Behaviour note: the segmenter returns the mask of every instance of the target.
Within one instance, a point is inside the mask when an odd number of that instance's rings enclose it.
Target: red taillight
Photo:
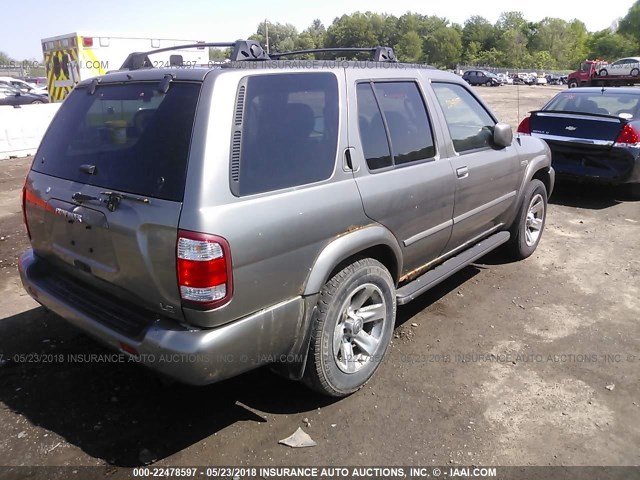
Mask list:
[[[521,134],[529,135],[531,134],[530,117],[525,117],[521,122],[518,127],[517,132]]]
[[[82,40],[83,47],[92,47],[93,45],[93,37],[83,37]]]
[[[230,300],[232,293],[232,268],[229,244],[226,240],[217,236],[188,231],[180,230],[178,235],[177,248],[177,273],[181,299],[186,306],[202,309],[211,309],[221,306]]]
[[[25,185],[23,186],[22,193],[22,207],[23,219],[27,232],[28,237],[31,241],[31,235],[27,219],[26,206],[27,189],[27,185],[25,181]]]
[[[616,140],[616,144],[633,145],[640,144],[640,132],[635,128],[629,124],[625,124],[621,132]]]

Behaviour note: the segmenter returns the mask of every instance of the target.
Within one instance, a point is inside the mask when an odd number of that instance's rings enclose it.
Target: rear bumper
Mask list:
[[[604,184],[615,185],[627,183],[640,183],[640,148],[634,147],[625,148],[621,147],[615,147],[607,149],[578,149],[552,142],[547,140],[552,152],[552,164],[558,177]]]
[[[117,331],[99,320],[98,316],[49,289],[37,267],[39,260],[32,250],[28,250],[19,259],[19,270],[22,282],[28,293],[38,302],[99,341],[116,350],[126,353],[122,346],[133,347],[138,353],[132,360],[181,382],[194,385],[204,385],[228,378],[268,363],[288,361],[304,318],[305,304],[301,296],[294,298],[215,329],[194,329],[181,326],[170,320],[158,318],[147,326],[143,332],[134,338]]]

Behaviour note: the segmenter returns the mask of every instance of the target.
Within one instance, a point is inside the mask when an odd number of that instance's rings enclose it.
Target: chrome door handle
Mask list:
[[[458,178],[464,178],[468,177],[469,173],[468,167],[464,166],[456,169],[456,173]]]

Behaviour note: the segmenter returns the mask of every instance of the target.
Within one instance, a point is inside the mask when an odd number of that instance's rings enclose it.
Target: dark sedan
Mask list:
[[[502,85],[497,76],[494,73],[482,70],[468,70],[463,73],[462,77],[465,81],[471,85],[498,86]]]
[[[35,104],[50,103],[47,97],[43,95],[29,93],[18,90],[20,89],[5,85],[0,85],[0,105],[4,105],[15,106],[29,104]]]
[[[632,190],[637,193],[640,185],[640,88],[597,88],[569,89],[558,94],[539,110],[533,112],[521,122],[518,128],[519,133],[543,138],[552,150],[552,163],[557,175],[578,179],[610,184],[632,184]]]

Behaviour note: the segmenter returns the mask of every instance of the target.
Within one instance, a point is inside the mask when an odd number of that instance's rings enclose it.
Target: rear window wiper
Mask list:
[[[89,195],[83,194],[79,192],[77,192],[73,194],[71,198],[76,202],[80,204],[84,202],[91,201],[102,201],[102,199],[100,198]]]
[[[112,212],[118,207],[122,200],[128,200],[148,204],[150,203],[149,199],[144,197],[137,197],[128,195],[121,193],[109,191],[105,191],[103,192],[99,192],[103,195],[107,195],[108,199],[104,200],[106,203],[107,209]]]

